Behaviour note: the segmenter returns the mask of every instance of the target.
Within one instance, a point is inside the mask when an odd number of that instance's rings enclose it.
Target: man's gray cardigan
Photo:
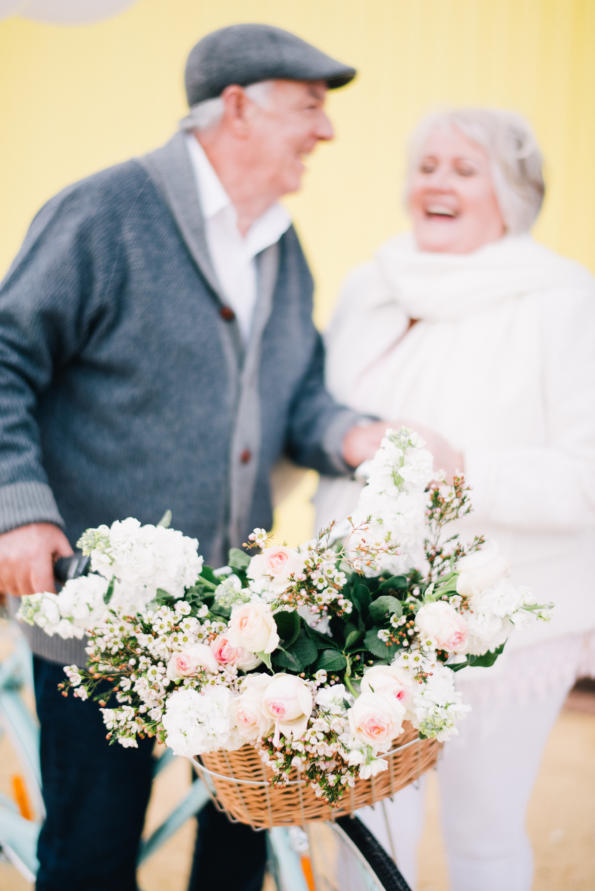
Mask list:
[[[259,296],[248,346],[244,349],[235,319],[225,305],[207,249],[190,161],[181,134],[158,150],[91,176],[61,192],[40,210],[0,290],[0,532],[35,521],[61,525],[74,545],[84,528],[134,515],[143,523],[157,522],[167,508],[172,510],[174,527],[199,540],[199,550],[214,566],[225,562],[228,546],[241,544],[254,526],[269,528],[272,520],[269,478],[272,465],[284,450],[300,463],[333,474],[347,470],[340,456],[341,437],[360,417],[335,403],[323,387],[323,346],[311,320],[312,279],[293,227],[258,257]],[[49,638],[36,630],[30,636],[34,651],[55,661],[85,661],[81,644]]]

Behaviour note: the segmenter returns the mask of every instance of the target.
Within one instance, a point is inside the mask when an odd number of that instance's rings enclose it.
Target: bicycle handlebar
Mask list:
[[[54,576],[57,583],[63,584],[67,581],[88,573],[90,564],[90,558],[80,553],[76,553],[69,557],[61,557],[56,560],[54,564]]]

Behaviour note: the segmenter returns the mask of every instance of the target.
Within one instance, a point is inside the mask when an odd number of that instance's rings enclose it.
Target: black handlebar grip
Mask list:
[[[90,557],[77,552],[74,556],[58,558],[54,564],[54,575],[57,582],[63,584],[67,581],[80,576],[88,574],[90,562]]]

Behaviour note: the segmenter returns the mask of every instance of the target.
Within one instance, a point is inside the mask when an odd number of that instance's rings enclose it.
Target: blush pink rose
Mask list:
[[[465,619],[452,605],[445,601],[438,601],[423,605],[417,613],[415,623],[423,643],[428,644],[437,649],[452,653],[463,653],[467,644],[468,634],[468,625]]]
[[[282,546],[266,548],[252,558],[248,567],[247,573],[249,577],[255,580],[265,579],[272,583],[274,588],[281,590],[289,584],[291,574],[298,575],[303,570],[303,557],[295,550]]]
[[[390,747],[393,739],[400,734],[405,713],[405,708],[399,701],[380,694],[372,693],[362,693],[347,712],[351,732],[357,740],[371,746],[375,753],[387,751]]]
[[[276,624],[271,609],[262,601],[256,599],[249,602],[233,606],[227,636],[230,643],[233,647],[241,647],[252,653],[270,653],[277,647],[279,640]]]
[[[410,702],[413,688],[415,682],[406,672],[393,665],[376,665],[365,670],[361,683],[361,693],[377,693],[396,700],[405,706]]]
[[[260,674],[255,673],[247,676],[242,683],[241,691],[234,704],[235,712],[235,720],[238,731],[244,740],[252,742],[265,735],[272,729],[274,721],[265,711],[263,705],[263,695],[271,680],[270,675]]]
[[[172,655],[168,663],[167,670],[167,675],[170,680],[174,680],[185,677],[189,677],[197,675],[201,669],[214,673],[218,672],[218,665],[209,646],[202,644],[196,644],[188,648]]]
[[[299,737],[305,732],[308,720],[313,708],[313,697],[309,685],[302,679],[296,676],[282,673],[276,675],[271,679],[264,692],[262,701],[264,712],[273,720],[280,731],[287,736]]]
[[[216,662],[220,665],[232,665],[243,670],[251,670],[260,664],[261,660],[243,647],[234,647],[230,642],[228,637],[224,635],[220,635],[211,643],[210,647]]]

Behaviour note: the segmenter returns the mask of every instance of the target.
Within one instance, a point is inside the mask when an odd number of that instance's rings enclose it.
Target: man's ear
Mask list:
[[[250,129],[250,109],[251,103],[244,90],[241,86],[233,84],[226,87],[221,95],[224,104],[223,119],[224,122],[238,138],[246,138]]]

